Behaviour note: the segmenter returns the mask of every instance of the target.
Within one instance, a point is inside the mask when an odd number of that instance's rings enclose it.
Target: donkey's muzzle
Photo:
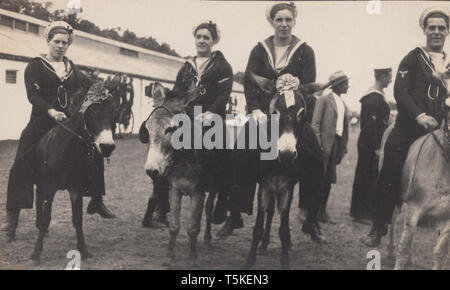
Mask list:
[[[153,180],[158,178],[159,176],[159,171],[155,169],[150,169],[145,171],[148,173],[146,174],[150,176],[149,177],[153,179]]]
[[[101,144],[99,145],[101,152],[102,156],[105,157],[109,157],[114,150],[115,150],[115,144]]]
[[[285,150],[287,151],[279,151],[279,158],[280,162],[285,163],[289,163],[294,162],[294,161],[297,157],[297,151],[291,151]]]

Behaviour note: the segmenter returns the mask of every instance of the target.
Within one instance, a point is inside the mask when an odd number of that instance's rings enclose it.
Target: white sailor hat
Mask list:
[[[297,9],[294,3],[292,2],[275,2],[277,3],[272,3],[267,6],[266,9],[266,17],[270,24],[271,23],[273,22],[272,16],[274,16],[272,12],[275,8],[279,8],[288,9],[292,12],[294,19],[297,17]]]
[[[56,21],[48,24],[44,31],[44,36],[46,40],[50,40],[48,39],[51,32],[56,29],[61,29],[66,31],[69,36],[69,44],[71,44],[73,39],[73,29],[69,23],[62,21]]]
[[[419,23],[421,27],[424,31],[425,27],[425,20],[432,14],[438,13],[446,17],[447,29],[449,25],[450,12],[447,8],[439,7],[430,7],[423,11],[419,19]]]

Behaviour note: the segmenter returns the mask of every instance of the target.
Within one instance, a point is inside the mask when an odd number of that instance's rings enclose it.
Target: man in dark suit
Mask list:
[[[350,214],[356,222],[366,223],[372,216],[372,205],[374,190],[378,169],[377,163],[380,152],[380,145],[383,134],[389,122],[390,110],[383,91],[391,82],[392,78],[392,68],[374,69],[375,79],[375,83],[361,99],[360,125],[361,129],[357,145],[358,149],[358,159],[353,186]]]
[[[349,87],[348,78],[342,71],[338,71],[330,77],[331,89],[331,93],[322,95],[316,103],[312,120],[312,127],[316,135],[322,149],[325,172],[325,183],[323,189],[321,206],[319,213],[318,220],[322,222],[330,222],[329,216],[326,212],[326,207],[331,188],[331,184],[336,182],[336,167],[341,161],[347,151],[348,134],[349,114],[347,107],[342,99],[342,94],[346,94]]]
[[[419,22],[426,37],[426,46],[416,48],[407,54],[400,63],[394,86],[394,96],[397,102],[398,114],[395,126],[387,140],[384,150],[383,167],[380,173],[376,188],[374,207],[373,225],[369,235],[361,240],[366,246],[375,247],[380,245],[382,236],[387,233],[387,226],[391,221],[393,211],[400,198],[400,184],[402,168],[407,156],[409,148],[413,142],[438,126],[443,117],[443,101],[447,94],[446,85],[441,77],[449,69],[447,55],[443,50],[444,44],[449,32],[449,13],[447,9],[429,8],[422,13]]]

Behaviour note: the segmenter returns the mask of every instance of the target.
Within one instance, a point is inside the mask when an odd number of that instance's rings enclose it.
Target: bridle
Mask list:
[[[87,93],[83,102],[77,112],[82,114],[82,122],[83,132],[85,136],[83,136],[64,124],[64,122],[55,121],[60,127],[70,134],[74,136],[85,144],[89,149],[88,155],[91,157],[93,156],[93,151],[96,150],[94,142],[94,137],[87,127],[85,118],[85,114],[88,109],[94,104],[102,104],[110,100],[112,96],[107,89],[102,86],[104,85],[100,82],[91,86],[91,87]]]
[[[147,119],[147,120],[151,117],[153,113],[159,109],[163,109],[167,111],[170,115],[172,118],[175,114],[166,106],[164,105],[160,105],[156,107],[155,107]]]

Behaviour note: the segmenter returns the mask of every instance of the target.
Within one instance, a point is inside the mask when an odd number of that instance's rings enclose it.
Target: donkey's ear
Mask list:
[[[139,131],[139,138],[141,142],[142,143],[146,144],[149,143],[149,133],[146,127],[146,124],[147,120],[141,124]]]
[[[271,94],[274,91],[275,87],[275,82],[272,80],[259,76],[255,74],[251,71],[247,71],[246,73],[246,77],[247,77],[249,81],[257,85],[263,92],[267,94]]]
[[[153,98],[154,106],[155,107],[162,105],[166,97],[166,91],[164,87],[158,82],[156,82],[150,86],[151,96]]]
[[[301,93],[308,94],[313,94],[323,90],[328,87],[331,83],[329,82],[327,83],[310,83],[302,85],[300,85],[298,89]]]

